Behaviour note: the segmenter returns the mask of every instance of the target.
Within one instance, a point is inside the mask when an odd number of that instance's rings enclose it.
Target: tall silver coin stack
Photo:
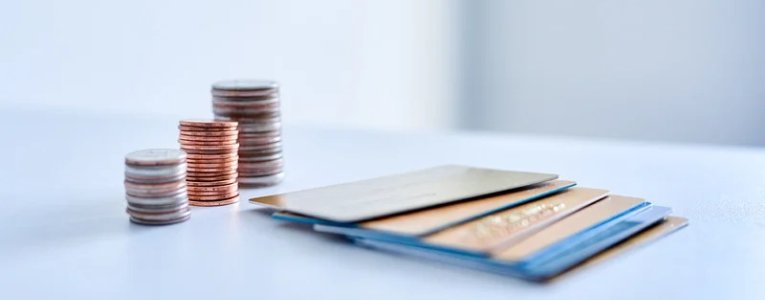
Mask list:
[[[280,183],[284,177],[284,161],[282,153],[281,120],[280,109],[279,88],[277,82],[262,80],[231,80],[217,82],[212,85],[212,103],[215,119],[222,121],[235,121],[239,123],[238,177],[239,185],[243,187],[260,187],[274,185]]]
[[[186,185],[186,153],[176,149],[147,149],[128,153],[125,158],[125,179],[124,184],[126,192],[127,212],[134,223],[153,225],[171,224],[185,221],[190,218],[190,211]]]

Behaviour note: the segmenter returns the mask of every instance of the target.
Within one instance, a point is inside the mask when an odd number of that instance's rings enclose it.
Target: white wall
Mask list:
[[[217,1],[99,1],[75,0],[69,1],[25,0],[0,3],[0,108],[52,109],[103,113],[164,114],[181,117],[210,115],[209,84],[218,79],[250,77],[276,79],[283,85],[284,116],[287,122],[387,128],[439,128],[453,126],[455,97],[452,80],[454,61],[454,1],[354,1],[350,0],[304,1],[221,0]]]
[[[474,45],[465,72],[468,84],[464,91],[465,99],[462,109],[467,127],[535,133],[585,135],[662,140],[765,145],[765,0],[678,0],[634,0],[624,1],[602,0],[518,0],[514,1],[469,1],[465,7],[468,13],[467,41]]]

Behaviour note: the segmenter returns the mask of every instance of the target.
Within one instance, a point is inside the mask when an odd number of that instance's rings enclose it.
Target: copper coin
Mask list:
[[[199,146],[206,146],[227,145],[232,145],[236,143],[237,143],[237,139],[232,139],[220,141],[192,141],[180,139],[178,141],[180,145]]]
[[[179,164],[184,162],[186,158],[186,153],[177,149],[147,149],[145,150],[140,150],[128,153],[125,157],[125,163],[129,165],[138,166],[163,166]]]
[[[188,177],[187,175],[187,182],[206,182],[221,181],[236,180],[238,177],[238,173],[233,173],[235,174],[230,174],[218,176],[214,176],[192,177]]]
[[[186,136],[187,137],[193,137],[197,136],[208,137],[223,137],[234,136],[238,135],[238,131],[236,130],[227,130],[223,131],[180,131],[180,136],[182,137]]]
[[[222,174],[229,174],[236,171],[239,167],[237,165],[233,165],[231,166],[211,168],[195,168],[191,169],[186,173],[188,174],[192,174],[192,176],[197,176],[200,174],[217,174],[215,175]]]
[[[211,128],[197,127],[181,126],[177,126],[181,133],[182,132],[229,132],[234,131],[238,128],[237,127],[233,128]]]
[[[284,178],[284,173],[280,173],[275,175],[252,177],[241,177],[238,179],[240,188],[255,187],[262,187],[275,185],[281,182]]]
[[[189,194],[189,201],[217,201],[236,196],[238,196],[238,190],[232,193],[216,194],[205,194],[201,195]]]
[[[220,206],[232,204],[239,202],[239,195],[230,198],[217,201],[189,201],[189,204],[195,206],[209,207],[212,206]]]
[[[229,160],[234,159],[239,156],[235,153],[226,153],[222,154],[189,154],[188,158],[191,160]]]
[[[191,162],[188,164],[192,166],[195,168],[224,168],[238,165],[238,163],[235,159],[231,161],[223,161],[217,162],[219,161],[201,162]]]
[[[230,155],[235,153],[239,150],[229,150],[225,149],[221,150],[196,150],[188,149],[184,147],[183,149],[190,154],[203,155]]]
[[[238,131],[232,131],[230,134],[226,135],[208,136],[188,135],[183,132],[179,133],[179,139],[187,141],[229,141],[238,137]]]
[[[187,187],[189,192],[191,193],[192,192],[196,193],[201,192],[228,192],[239,189],[236,183],[230,183],[230,184],[215,186],[204,186],[200,187],[196,186],[191,186]]]
[[[195,151],[193,150],[204,151],[212,151],[225,150],[234,151],[238,149],[239,147],[238,143],[234,143],[236,144],[229,144],[205,145],[199,146],[201,145],[182,145],[183,150],[190,150]]]
[[[235,189],[227,191],[205,192],[199,192],[189,193],[189,199],[196,201],[215,200],[232,197],[233,196],[238,195],[238,187]]]
[[[237,182],[237,178],[233,178],[233,179],[214,181],[188,181],[187,183],[187,187],[205,187],[218,186],[230,184],[235,183]]]
[[[233,129],[237,127],[237,122],[229,122],[213,120],[193,119],[186,119],[179,122],[181,126],[196,128],[224,128]]]
[[[227,165],[237,163],[238,159],[237,155],[232,157],[223,159],[198,159],[186,161],[190,164],[193,164],[198,166],[207,167],[215,165]]]

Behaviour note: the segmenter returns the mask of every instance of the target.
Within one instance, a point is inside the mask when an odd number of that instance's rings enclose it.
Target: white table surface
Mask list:
[[[172,226],[150,227],[131,224],[124,210],[123,155],[132,150],[153,147],[176,147],[176,120],[58,113],[5,112],[0,125],[2,144],[0,231],[0,299],[82,298],[119,299],[181,298],[192,299],[544,299],[765,299],[765,149],[625,142],[601,140],[470,133],[427,133],[413,134],[289,127],[285,131],[287,180],[274,188],[241,190],[244,198],[350,181],[441,164],[454,163],[506,169],[557,173],[564,179],[576,180],[580,186],[606,188],[615,193],[638,196],[675,208],[675,213],[690,218],[691,226],[653,244],[578,271],[550,284],[541,285],[446,264],[358,248],[340,239],[314,233],[302,227],[274,221],[246,201],[231,206],[193,209],[191,220]]]

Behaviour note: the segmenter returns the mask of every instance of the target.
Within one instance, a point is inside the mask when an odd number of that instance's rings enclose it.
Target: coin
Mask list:
[[[128,210],[133,211],[144,213],[155,213],[153,214],[162,213],[172,213],[189,207],[188,201],[184,201],[181,203],[166,205],[139,205],[141,204],[128,203]]]
[[[237,182],[237,178],[232,178],[230,179],[214,181],[187,181],[187,186],[190,187],[211,187],[230,184],[235,183]]]
[[[130,217],[130,221],[137,224],[146,225],[169,225],[183,222],[188,220],[191,216],[189,210],[189,214],[176,219],[167,220],[163,221],[155,221],[145,220],[133,217],[133,216]]]
[[[229,129],[229,130],[237,128],[237,122],[218,121],[214,120],[190,119],[180,120],[180,126],[195,128],[202,128],[207,130],[224,129]]]
[[[278,84],[276,82],[268,80],[248,79],[238,79],[234,80],[226,80],[218,81],[212,84],[212,90],[231,91],[252,91],[275,90],[279,88]]]
[[[187,165],[185,162],[176,165],[160,166],[145,166],[125,165],[125,175],[135,178],[152,178],[161,177],[165,178],[178,176],[184,173]]]
[[[239,201],[239,195],[226,199],[224,199],[217,201],[189,201],[190,205],[197,206],[221,206],[236,203]]]
[[[178,194],[186,191],[185,185],[184,187],[176,189],[153,190],[151,189],[134,189],[126,188],[126,194],[130,196],[144,198],[163,198]]]
[[[237,184],[235,183],[231,183],[229,184],[213,186],[189,186],[188,188],[189,192],[218,192],[222,191],[226,192],[234,190],[238,189],[237,188]]]
[[[187,140],[179,139],[178,142],[183,146],[204,146],[225,145],[232,145],[237,143],[237,139],[222,140],[214,141],[203,141],[205,140],[199,141]]]
[[[237,153],[233,152],[232,153],[214,154],[188,154],[188,159],[191,160],[220,160],[233,159],[238,157]]]
[[[135,221],[139,223],[150,224],[170,224],[175,223],[186,220],[191,212],[187,206],[186,208],[176,211],[169,213],[151,214],[134,211],[129,208],[127,210],[128,214],[131,216],[131,220]]]
[[[197,136],[208,137],[221,137],[221,138],[233,136],[237,136],[238,132],[237,130],[224,130],[220,131],[182,131],[180,134],[181,137],[190,137],[192,138]]]
[[[165,197],[153,198],[147,198],[137,197],[126,195],[126,199],[128,204],[141,205],[155,205],[159,206],[170,205],[177,205],[181,203],[186,203],[188,200],[187,195],[187,191],[185,190],[177,194]]]
[[[189,200],[192,201],[218,201],[235,196],[238,196],[238,188],[237,191],[231,193],[221,194],[214,194],[216,193],[208,194],[209,193],[201,194],[189,194]]]
[[[238,176],[236,172],[232,174],[223,175],[215,176],[187,176],[187,182],[193,181],[196,182],[206,182],[219,181],[232,180],[232,179],[236,180]]]
[[[128,153],[125,157],[125,163],[129,165],[140,166],[160,166],[180,164],[185,161],[187,155],[183,151],[175,149],[147,149],[145,150],[141,150]]]
[[[238,178],[239,186],[242,187],[262,187],[274,185],[280,183],[284,178],[284,173],[280,173],[275,175],[252,177],[242,177]]]
[[[278,159],[283,157],[283,155],[281,151],[279,152],[273,153],[265,155],[253,156],[242,156],[238,159],[240,163],[245,163],[260,162],[273,160]]]

